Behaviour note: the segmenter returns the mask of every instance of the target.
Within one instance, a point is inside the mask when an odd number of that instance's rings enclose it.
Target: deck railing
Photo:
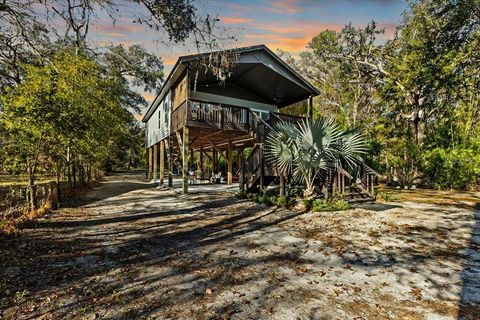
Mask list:
[[[207,102],[195,100],[189,100],[181,105],[172,112],[172,130],[175,131],[185,125],[218,129],[239,130],[248,130],[249,126],[250,116],[249,109],[242,107],[230,105]]]

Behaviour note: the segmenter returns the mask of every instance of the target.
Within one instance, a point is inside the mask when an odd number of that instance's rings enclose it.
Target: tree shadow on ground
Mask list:
[[[461,207],[446,206],[434,213],[434,206],[424,205],[423,210],[432,214],[441,215],[441,219],[435,224],[428,224],[429,217],[426,213],[424,220],[413,220],[409,223],[385,224],[381,230],[365,229],[350,230],[339,237],[333,237],[329,234],[322,234],[316,230],[308,230],[307,237],[314,235],[315,240],[320,240],[329,247],[336,249],[343,265],[351,266],[356,271],[358,268],[385,272],[396,278],[397,284],[412,287],[411,296],[415,306],[429,301],[427,308],[440,314],[455,314],[458,319],[480,319],[480,215],[478,209],[473,215]],[[364,233],[378,241],[365,241]],[[457,304],[458,308],[450,308],[446,303]],[[336,227],[341,228],[341,223],[348,224],[349,220],[345,219]],[[380,312],[374,309],[373,314]],[[311,314],[317,314],[314,309]]]
[[[471,236],[468,247],[464,250],[464,256],[463,269],[461,274],[462,284],[462,290],[460,296],[460,306],[459,319],[471,319],[480,318],[480,205],[477,205],[477,209],[474,215],[475,221],[474,225],[472,229]]]
[[[264,275],[249,275],[242,279],[230,276],[239,273],[246,268],[253,268],[273,260],[285,262],[289,259],[300,259],[294,251],[288,256],[264,255],[255,258],[241,257],[226,252],[224,259],[212,258],[222,247],[214,247],[218,242],[229,243],[250,233],[270,227],[299,215],[299,213],[290,213],[264,220],[277,212],[254,204],[248,211],[228,212],[228,207],[238,201],[230,199],[219,199],[185,209],[123,216],[111,219],[103,218],[84,221],[48,221],[37,223],[37,230],[55,230],[61,234],[54,237],[48,232],[34,232],[3,242],[3,248],[17,248],[17,251],[6,256],[2,264],[2,287],[7,290],[0,294],[1,301],[5,304],[20,302],[13,292],[26,292],[36,299],[45,293],[62,291],[71,297],[40,313],[34,312],[30,316],[22,315],[18,318],[35,318],[44,315],[54,314],[57,319],[73,315],[80,316],[91,306],[109,309],[110,313],[101,318],[120,319],[134,317],[145,317],[153,313],[164,312],[173,314],[184,311],[176,309],[178,301],[197,302],[205,298],[206,287],[213,287],[216,293],[234,284],[245,283],[261,279]],[[131,312],[124,308],[127,301],[141,300],[148,296],[149,303]],[[215,272],[206,277],[196,271],[202,270],[217,270],[220,265],[229,272]],[[210,214],[209,209],[224,207],[226,212]],[[84,229],[93,226],[102,228],[101,232],[89,232]],[[169,279],[174,279],[175,288],[183,282],[184,290],[175,289]],[[112,280],[121,269],[120,281]],[[168,220],[152,221],[157,218],[171,216]],[[81,227],[81,234],[70,227]],[[20,265],[13,261],[21,261]]]
[[[76,208],[90,205],[97,202],[104,201],[111,198],[115,198],[121,195],[134,191],[138,191],[156,187],[154,183],[140,182],[142,174],[133,174],[127,177],[127,179],[117,174],[113,174],[103,178],[101,181],[101,185],[93,188],[93,190],[89,190],[86,194],[75,194],[71,197],[62,201],[62,208]],[[102,192],[94,192],[102,188]],[[131,197],[128,201],[132,201]]]
[[[80,318],[96,314],[103,319],[160,318],[216,319],[227,318],[257,319],[274,316],[279,308],[295,308],[314,299],[324,299],[321,282],[316,286],[308,284],[320,270],[328,270],[333,255],[342,271],[367,270],[370,275],[389,269],[401,285],[417,286],[416,279],[425,279],[431,284],[434,298],[445,301],[455,294],[445,270],[450,270],[453,262],[463,259],[464,270],[459,272],[462,282],[460,317],[474,319],[467,314],[472,303],[478,305],[471,296],[478,288],[479,269],[478,212],[473,229],[463,212],[448,207],[437,213],[444,216],[436,226],[430,227],[423,221],[407,224],[401,222],[384,226],[381,231],[369,230],[366,224],[357,229],[349,229],[348,225],[356,216],[345,217],[338,213],[321,216],[318,225],[301,230],[283,223],[303,218],[302,213],[267,207],[221,195],[197,195],[183,207],[176,204],[174,195],[165,192],[157,193],[147,190],[142,195],[130,197],[130,201],[147,202],[127,211],[113,212],[73,219],[69,215],[37,222],[36,227],[17,237],[1,241],[0,280],[0,301],[6,319],[30,319],[42,317],[65,318]],[[129,198],[104,200],[103,205],[114,208],[126,202]],[[464,253],[463,230],[473,230],[469,248]],[[317,305],[310,312],[310,319],[321,319],[325,309]],[[158,203],[148,205],[148,201],[171,201],[171,205],[154,211]],[[365,233],[374,241],[384,241],[386,245],[372,246],[372,241],[365,241]],[[363,306],[352,312],[367,312],[371,306]],[[387,311],[371,310],[373,317]],[[366,222],[377,213],[365,213]],[[317,242],[319,252],[312,250],[312,242]],[[402,301],[393,301],[392,305],[401,305]],[[38,307],[27,312],[32,304]]]
[[[396,208],[399,208],[403,207],[399,204],[386,203],[374,202],[366,202],[364,203],[360,203],[353,206],[355,208],[359,208],[372,211],[384,211]]]

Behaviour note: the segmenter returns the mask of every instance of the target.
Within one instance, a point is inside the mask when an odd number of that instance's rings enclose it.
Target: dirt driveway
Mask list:
[[[88,193],[80,202],[45,217],[28,226],[16,237],[0,240],[0,319],[271,319],[480,319],[480,212],[463,208],[425,204],[378,205],[368,209],[357,209],[336,213],[302,213],[262,206],[221,193],[181,196],[169,191],[156,189],[132,176],[117,176],[106,180],[102,186]]]

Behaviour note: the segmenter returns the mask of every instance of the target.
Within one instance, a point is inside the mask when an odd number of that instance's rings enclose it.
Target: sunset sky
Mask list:
[[[350,22],[356,26],[361,26],[372,20],[376,21],[379,25],[386,30],[384,38],[391,38],[397,25],[401,19],[401,14],[407,7],[406,1],[400,0],[321,0],[313,1],[291,0],[248,0],[238,1],[216,0],[201,0],[196,2],[200,13],[218,15],[221,21],[238,40],[233,46],[243,46],[264,44],[274,51],[278,49],[286,50],[294,54],[302,51],[313,36],[326,29],[339,30],[346,24]],[[174,46],[165,43],[164,34],[146,29],[143,25],[134,24],[131,17],[135,15],[138,5],[125,4],[121,7],[120,14],[114,25],[107,17],[99,15],[90,33],[90,40],[100,46],[111,44],[123,44],[128,45],[139,43],[161,57],[165,65],[165,72],[167,75],[178,56],[197,52],[188,44]],[[146,93],[147,100],[152,101],[154,96]]]

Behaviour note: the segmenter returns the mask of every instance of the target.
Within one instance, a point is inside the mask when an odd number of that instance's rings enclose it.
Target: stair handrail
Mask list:
[[[337,167],[337,169],[340,173],[344,175],[348,178],[352,180],[354,179],[353,176],[349,175],[351,174],[349,173],[344,169],[341,167]]]
[[[254,155],[256,151],[257,147],[258,149],[261,143],[257,143],[254,148],[253,148],[251,153],[249,155],[242,163],[236,173],[237,177],[243,169],[245,164],[250,161],[250,160]]]
[[[377,176],[379,178],[381,178],[382,177],[380,173],[379,173],[369,166],[364,162],[362,162],[362,166],[366,169],[367,173],[370,174]]]
[[[337,169],[338,171],[349,179],[351,180],[351,182],[363,192],[367,194],[368,196],[373,197],[374,195],[366,188],[361,184],[357,183],[353,176],[344,169],[341,167],[337,167]]]
[[[251,114],[259,120],[266,126],[270,129],[273,129],[268,123],[257,114],[254,111],[250,110],[249,110]]]

